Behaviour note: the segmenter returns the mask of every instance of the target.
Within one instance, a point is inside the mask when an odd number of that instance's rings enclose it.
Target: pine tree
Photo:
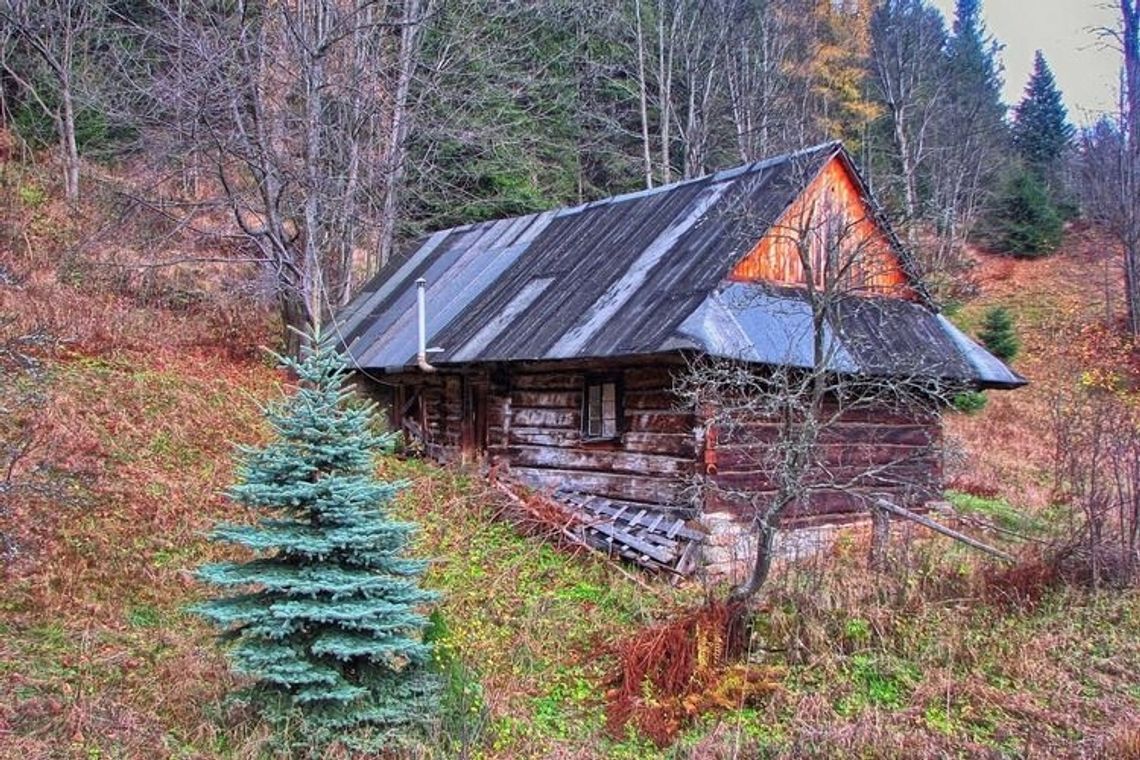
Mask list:
[[[992,354],[1005,361],[1010,361],[1016,356],[1020,348],[1020,343],[1015,330],[1013,320],[1008,310],[1003,307],[992,307],[985,312],[979,334],[979,338]]]
[[[1000,174],[1008,159],[1008,128],[1005,121],[1005,107],[1001,100],[1002,79],[998,54],[1000,47],[987,33],[981,20],[981,0],[957,0],[953,33],[947,45],[944,105],[936,110],[937,124],[929,144],[938,146],[937,166],[931,174],[932,192],[929,204],[943,216],[937,223],[942,245],[954,251],[969,238],[992,204]]]
[[[1044,180],[1050,183],[1056,177],[1066,150],[1074,134],[1074,128],[1067,120],[1067,113],[1052,73],[1041,51],[1037,51],[1033,70],[1022,101],[1015,108],[1013,131],[1014,144],[1023,160]]]
[[[422,609],[437,597],[417,585],[426,563],[404,556],[414,524],[393,520],[384,509],[403,484],[378,481],[373,474],[375,452],[388,441],[370,430],[372,407],[352,404],[353,392],[342,387],[345,374],[342,357],[317,335],[299,360],[280,358],[301,380],[296,393],[268,407],[266,417],[275,436],[267,446],[240,450],[238,482],[226,494],[237,504],[253,510],[257,520],[249,525],[221,524],[214,529],[212,539],[248,548],[258,555],[254,560],[205,565],[199,571],[200,578],[233,593],[201,603],[194,610],[224,629],[224,637],[235,642],[229,652],[235,669],[256,679],[255,694],[281,717],[295,708],[316,728],[339,729],[368,725],[386,727],[418,721],[431,713],[435,700],[435,681],[427,669],[431,648],[421,637],[427,621]]]

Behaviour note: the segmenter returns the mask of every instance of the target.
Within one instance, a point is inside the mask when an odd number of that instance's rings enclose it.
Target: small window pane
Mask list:
[[[617,435],[616,407],[616,388],[614,383],[606,383],[602,385],[602,435],[608,437],[612,437]]]
[[[617,436],[619,432],[617,393],[617,383],[611,382],[588,383],[586,387],[583,427],[583,434],[589,438],[612,438]]]
[[[588,385],[587,406],[587,424],[586,429],[587,435],[592,437],[600,435],[602,426],[601,397],[601,388],[597,385]]]

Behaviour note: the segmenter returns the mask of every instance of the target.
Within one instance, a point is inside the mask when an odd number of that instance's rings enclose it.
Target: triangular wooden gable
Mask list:
[[[917,298],[890,232],[883,227],[864,191],[863,184],[842,154],[838,151],[822,167],[757,244],[732,269],[728,279],[745,282],[764,281],[796,286],[806,285],[802,253],[809,255],[816,285],[822,287],[825,262],[830,255],[832,271],[842,272],[845,292]],[[806,247],[799,242],[806,239]]]

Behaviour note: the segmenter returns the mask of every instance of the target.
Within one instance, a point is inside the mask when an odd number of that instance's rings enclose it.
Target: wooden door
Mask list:
[[[463,376],[462,398],[463,402],[461,437],[461,456],[463,463],[480,461],[485,453],[487,445],[488,428],[487,421],[489,387],[486,379],[474,378]]]

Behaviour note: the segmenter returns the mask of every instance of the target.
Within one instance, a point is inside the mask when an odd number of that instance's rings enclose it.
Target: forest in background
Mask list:
[[[258,292],[278,302],[285,323],[300,326],[326,318],[406,243],[433,229],[553,208],[688,178],[835,139],[843,140],[941,296],[955,297],[967,239],[1032,255],[1055,247],[1061,220],[1076,215],[1083,187],[1119,188],[1114,156],[1131,149],[1122,136],[1134,121],[1126,107],[1075,137],[1047,64],[1040,54],[1023,103],[1009,111],[1001,100],[1000,44],[983,27],[980,0],[961,0],[950,22],[924,0],[665,0],[496,2],[484,0],[307,0],[295,3],[115,0],[6,0],[0,6],[0,115],[24,148],[58,150],[66,196],[110,194],[116,210],[97,227],[106,241],[142,229],[154,263],[185,259],[186,245],[208,245],[211,256],[256,263]],[[1136,212],[1129,210],[1124,237],[1134,237]],[[1127,187],[1098,205],[1119,206]]]

